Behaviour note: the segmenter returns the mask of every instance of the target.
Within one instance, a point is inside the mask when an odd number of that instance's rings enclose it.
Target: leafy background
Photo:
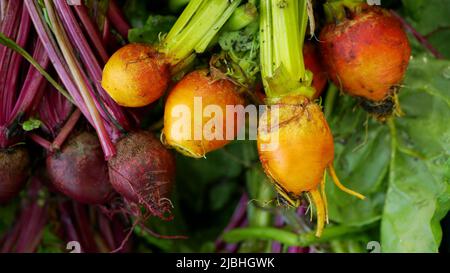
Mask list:
[[[450,130],[448,125],[450,118],[450,61],[436,59],[411,36],[413,54],[400,96],[400,104],[405,115],[387,123],[376,122],[358,107],[354,99],[334,93],[332,85],[323,101],[328,120],[334,134],[336,154],[335,165],[338,174],[346,185],[363,193],[369,198],[363,202],[338,190],[328,180],[327,191],[331,222],[321,242],[308,235],[313,227],[309,220],[309,215],[300,217],[291,210],[276,208],[270,201],[275,199],[275,193],[260,167],[254,141],[237,141],[218,151],[208,154],[207,159],[191,159],[177,154],[177,180],[172,198],[175,208],[173,222],[165,222],[151,218],[147,224],[153,230],[164,235],[187,235],[189,239],[181,240],[157,239],[137,227],[134,240],[138,252],[209,252],[215,250],[215,241],[221,236],[243,194],[247,194],[250,201],[247,205],[247,227],[255,228],[246,233],[236,230],[228,233],[223,238],[230,243],[240,241],[239,252],[270,252],[275,241],[281,241],[285,246],[305,242],[315,251],[344,252],[367,252],[366,246],[369,241],[380,241],[383,252],[425,252],[450,251],[450,216],[443,220],[450,208]],[[439,50],[446,58],[450,59],[450,6],[447,0],[385,0],[382,5],[395,9]],[[130,32],[129,39],[135,42],[156,42],[161,32],[166,32],[177,17],[164,5],[165,1],[150,1],[128,0],[125,8],[126,14],[135,28]],[[7,230],[15,218],[18,204],[13,203],[7,207],[0,208],[0,232]],[[57,252],[61,243],[47,228],[39,252]],[[274,229],[276,219],[282,217],[285,221],[285,226]],[[161,111],[152,114],[152,119],[156,120]]]

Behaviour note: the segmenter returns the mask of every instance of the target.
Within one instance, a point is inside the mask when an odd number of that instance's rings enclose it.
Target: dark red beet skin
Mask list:
[[[141,131],[132,133],[127,136],[117,143],[117,155],[108,162],[109,168],[110,179],[114,189],[131,202],[138,203],[145,206],[154,215],[161,216],[170,209],[168,200],[175,174],[175,160],[173,154],[165,148],[157,138],[148,132]]]
[[[81,203],[92,204],[102,204],[109,201],[114,192],[109,181],[108,168],[98,139],[94,134],[86,132],[82,132],[69,139],[60,151],[48,156],[46,161],[47,165],[47,172],[50,179],[55,188],[69,197]]]
[[[5,203],[18,194],[26,180],[28,176],[28,172],[30,161],[29,154],[25,147],[18,146],[10,149],[0,150],[0,203]]]

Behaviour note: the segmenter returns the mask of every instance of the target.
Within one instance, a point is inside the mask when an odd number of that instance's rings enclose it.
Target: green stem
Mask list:
[[[223,26],[241,2],[241,0],[235,0],[230,2],[229,0],[191,0],[188,5],[180,16],[163,42],[161,50],[168,57],[170,64],[175,65],[195,52],[200,54],[207,48],[211,41]]]
[[[169,0],[169,4],[168,4],[170,12],[178,12],[182,7],[186,6],[189,2],[191,0]]]
[[[223,29],[227,31],[236,31],[242,29],[251,23],[257,18],[258,14],[257,9],[255,5],[251,3],[247,3],[242,5],[237,8],[224,26]]]
[[[261,18],[260,23],[261,71],[266,93],[269,98],[275,98],[286,95],[295,94],[311,97],[315,92],[311,87],[311,74],[306,72],[302,50],[308,22],[307,0],[292,0],[288,1],[270,0],[261,0],[260,5]]]
[[[325,229],[321,237],[316,237],[314,232],[312,232],[297,234],[287,230],[270,227],[255,227],[235,229],[223,235],[224,242],[232,243],[236,243],[241,241],[253,239],[272,240],[278,241],[288,246],[296,246],[305,247],[316,244],[328,242],[333,239],[347,235],[359,233],[369,228],[370,226],[360,227],[336,226],[332,226]]]
[[[325,16],[328,23],[329,22],[341,21],[345,19],[347,15],[346,13],[346,9],[350,10],[351,11],[355,11],[357,7],[366,2],[366,0],[328,0],[324,5]]]
[[[0,44],[1,44],[16,52],[22,56],[24,58],[37,70],[42,74],[42,76],[46,78],[48,82],[50,82],[54,87],[56,89],[68,100],[72,103],[74,104],[74,102],[72,98],[66,90],[51,77],[39,63],[35,60],[33,58],[29,53],[22,48],[16,43],[12,40],[7,37],[2,33],[0,31]]]
[[[334,108],[335,101],[338,95],[338,89],[334,84],[330,84],[328,90],[327,89],[327,94],[325,99],[324,108],[325,116],[327,120],[330,118]]]

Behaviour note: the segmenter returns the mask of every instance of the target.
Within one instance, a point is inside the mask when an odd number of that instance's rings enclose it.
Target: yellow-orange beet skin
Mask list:
[[[364,98],[371,101],[382,101],[391,95],[392,93],[401,83],[409,62],[411,51],[407,35],[398,20],[389,12],[380,8],[367,6],[354,13],[353,18],[347,19],[337,24],[330,24],[324,27],[320,35],[320,46],[323,62],[333,82],[350,95]]]
[[[333,162],[334,154],[334,146],[332,134],[320,107],[316,104],[303,97],[291,96],[283,98],[272,106],[278,106],[278,110],[273,110],[276,108],[269,108],[267,113],[261,116],[258,134],[257,143],[260,160],[266,173],[291,196],[297,200],[302,193],[317,189],[322,180],[327,166]],[[267,128],[274,128],[275,123],[267,120],[273,121],[275,117],[278,117],[278,130],[266,130],[261,124],[268,124]],[[272,143],[276,143],[278,138],[278,144],[274,150],[267,150],[263,148]]]
[[[162,54],[158,53],[153,47],[141,44],[128,44],[114,53],[108,61],[103,70],[102,86],[107,92],[119,105],[127,107],[143,107],[159,99],[164,93],[168,86],[170,79],[170,73],[169,66]]]
[[[198,70],[188,74],[179,82],[175,86],[169,93],[165,106],[163,135],[166,143],[186,155],[193,157],[202,157],[207,153],[221,148],[230,142],[226,137],[226,118],[234,120],[234,137],[237,132],[237,115],[226,111],[226,105],[235,106],[240,105],[244,106],[244,100],[241,95],[237,93],[236,86],[230,81],[223,79],[215,80],[209,75],[207,70]],[[223,114],[222,128],[215,128],[222,139],[215,139],[211,140],[205,139],[202,132],[201,139],[194,139],[194,130],[202,131],[205,125],[212,117],[203,117],[203,110],[209,105],[214,105],[219,106]],[[179,122],[178,117],[173,117],[173,112],[174,108],[181,105],[186,106],[190,111],[190,130],[192,138],[188,139],[180,139],[180,137],[174,134],[172,130],[176,123]],[[194,98],[201,98],[203,109],[194,109]],[[196,120],[193,115],[198,117]]]

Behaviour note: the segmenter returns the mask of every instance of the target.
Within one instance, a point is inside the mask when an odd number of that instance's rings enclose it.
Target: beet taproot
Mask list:
[[[142,205],[154,215],[164,218],[164,214],[170,211],[172,205],[169,199],[175,175],[175,159],[172,153],[164,147],[159,140],[152,133],[144,131],[133,132],[123,138],[116,144],[117,150],[116,156],[109,160],[108,164],[111,184],[115,190],[128,200],[134,203]]]
[[[0,149],[0,203],[5,203],[7,202],[18,194],[25,183],[27,179],[29,174],[30,158],[28,150],[22,146],[18,146],[5,149]]]
[[[55,188],[67,196],[81,203],[90,204],[103,204],[109,201],[114,193],[113,189],[109,181],[108,167],[106,162],[97,136],[89,132],[84,131],[73,135],[63,146],[61,150],[49,155],[46,160],[46,166],[48,175]]]

